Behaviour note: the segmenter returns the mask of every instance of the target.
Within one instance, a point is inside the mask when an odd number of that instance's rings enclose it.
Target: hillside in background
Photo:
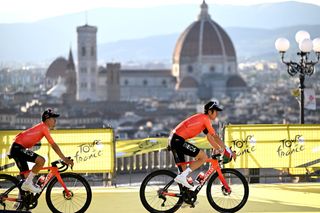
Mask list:
[[[200,5],[173,5],[145,9],[104,8],[88,11],[88,24],[98,26],[98,38],[99,50],[98,54],[99,61],[107,61],[118,60],[122,61],[135,60],[140,61],[151,60],[170,61],[174,46],[179,34],[189,26],[196,18],[200,11]],[[209,12],[213,20],[226,29],[233,41],[239,58],[248,58],[271,57],[275,54],[274,41],[277,37],[284,36],[292,40],[297,29],[304,29],[309,31],[313,37],[320,34],[320,7],[315,5],[293,2],[266,4],[251,6],[209,5]],[[76,27],[85,24],[85,13],[78,13],[47,19],[32,23],[6,24],[0,24],[0,63],[8,61],[45,61],[49,63],[59,56],[66,56],[71,45],[76,58],[77,35]]]

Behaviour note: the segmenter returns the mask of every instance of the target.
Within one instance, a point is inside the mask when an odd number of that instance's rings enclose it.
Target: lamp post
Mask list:
[[[304,125],[304,90],[305,86],[304,83],[306,75],[310,76],[314,73],[315,65],[319,62],[320,56],[320,38],[317,38],[312,41],[308,32],[304,31],[298,31],[295,36],[295,39],[299,46],[299,50],[296,54],[300,57],[298,62],[291,61],[285,61],[284,56],[286,52],[290,46],[290,42],[285,38],[278,38],[275,42],[275,47],[279,52],[281,56],[281,60],[287,67],[287,71],[290,76],[294,76],[297,74],[299,75],[300,85],[299,87],[300,91],[300,123]],[[313,49],[316,55],[316,61],[309,60],[308,56]]]

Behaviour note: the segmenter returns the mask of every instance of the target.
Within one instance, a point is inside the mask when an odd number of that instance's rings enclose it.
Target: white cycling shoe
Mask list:
[[[41,188],[34,186],[33,183],[24,182],[21,187],[22,190],[27,191],[34,193],[39,193],[41,192]]]
[[[193,189],[191,188],[195,187],[188,183],[188,182],[186,177],[181,175],[177,175],[175,179],[173,180],[176,182],[181,184],[189,189]]]

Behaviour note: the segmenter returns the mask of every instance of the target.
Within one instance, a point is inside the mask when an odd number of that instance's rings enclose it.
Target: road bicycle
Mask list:
[[[46,201],[49,208],[53,213],[64,212],[85,212],[88,208],[91,202],[92,196],[92,192],[89,183],[81,175],[71,172],[61,173],[68,169],[68,164],[61,160],[58,160],[51,163],[51,167],[44,167],[40,170],[48,170],[49,172],[46,176],[40,175],[38,182],[43,179],[43,183],[39,183],[41,188],[41,192],[37,194],[21,190],[21,186],[25,179],[23,178],[19,182],[19,179],[10,175],[4,174],[0,174],[0,210],[27,210],[34,209],[38,203],[38,199],[46,187]],[[27,173],[32,170],[20,172],[22,178],[26,172]]]
[[[151,173],[145,177],[140,187],[140,199],[144,207],[150,212],[156,212],[171,213],[176,211],[185,203],[191,207],[195,207],[197,196],[203,186],[207,183],[206,196],[211,206],[218,212],[234,212],[238,211],[246,204],[249,194],[249,187],[246,179],[238,170],[227,168],[221,168],[223,163],[218,153],[207,160],[210,165],[203,178],[193,191],[175,182],[174,178],[178,175],[170,170],[158,170]],[[176,163],[177,166],[188,165],[194,161],[188,161],[190,162]]]

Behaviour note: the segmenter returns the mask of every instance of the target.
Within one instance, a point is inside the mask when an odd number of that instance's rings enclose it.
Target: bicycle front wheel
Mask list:
[[[219,179],[217,172],[212,176],[208,182],[207,187],[207,197],[209,202],[214,209],[220,212],[234,212],[238,211],[246,204],[249,194],[249,190],[248,183],[243,175],[238,171],[234,169],[221,169],[222,173],[228,185],[231,189],[231,192],[227,192],[227,191]]]
[[[21,200],[22,192],[22,190],[18,187],[18,183],[19,183],[18,179],[12,176],[4,174],[0,174],[0,210],[20,210],[23,208],[23,204]]]
[[[78,174],[74,173],[61,173],[61,177],[67,188],[71,194],[70,196],[67,195],[64,189],[58,181],[56,177],[49,183],[46,193],[46,200],[48,206],[52,212],[57,213],[63,212],[65,213],[70,212],[75,212],[80,213],[85,212],[88,208],[91,202],[92,196],[92,192],[90,186],[84,177]]]
[[[158,170],[153,172],[146,176],[142,183],[140,187],[140,199],[143,205],[149,212],[158,213],[172,213],[178,210],[182,204],[183,200],[181,196],[175,196],[180,194],[182,187],[175,182],[174,181],[175,176],[176,178],[176,174],[168,170]]]

